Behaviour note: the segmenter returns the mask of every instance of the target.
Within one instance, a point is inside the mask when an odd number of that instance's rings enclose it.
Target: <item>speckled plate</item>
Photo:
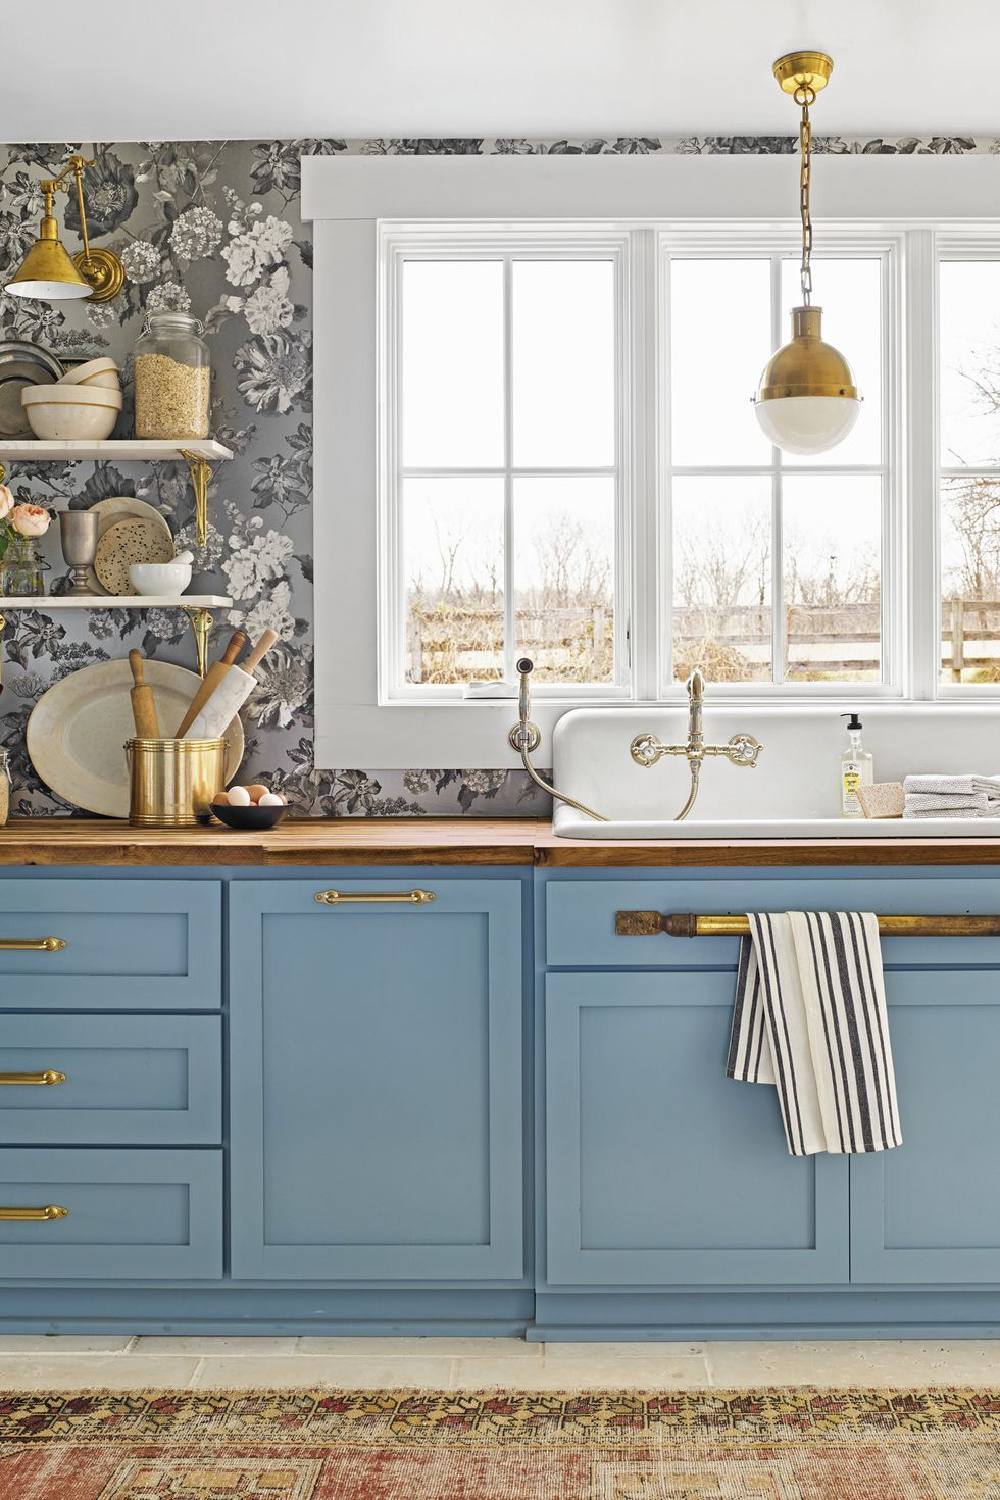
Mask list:
[[[138,593],[131,583],[130,566],[136,563],[160,563],[170,561],[174,555],[173,540],[157,521],[136,518],[122,520],[110,525],[98,542],[94,570],[101,585],[110,595],[134,595]]]
[[[123,746],[135,733],[130,696],[133,675],[127,658],[94,664],[69,674],[43,694],[30,715],[27,728],[27,746],[30,759],[42,781],[61,798],[88,811],[111,817],[129,817],[129,774]],[[159,723],[163,729],[172,731],[181,721],[200,680],[195,672],[174,664],[150,660],[144,662],[144,679],[153,689]],[[244,729],[237,715],[224,733],[228,746],[226,784],[234,777],[244,754]]]

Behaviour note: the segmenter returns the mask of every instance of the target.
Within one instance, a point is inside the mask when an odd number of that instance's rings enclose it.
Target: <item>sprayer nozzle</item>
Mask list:
[[[519,674],[526,675],[531,673],[533,669],[533,661],[529,658],[525,657],[520,659],[516,663],[516,669]]]

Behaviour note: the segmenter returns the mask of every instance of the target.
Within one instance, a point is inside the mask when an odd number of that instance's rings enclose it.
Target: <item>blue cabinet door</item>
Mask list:
[[[846,1282],[848,1275],[848,1176],[844,1158],[789,1156],[774,1089],[730,1080],[724,1077],[735,979],[732,971],[550,974],[545,980],[547,1281],[550,1286],[761,1285]]]
[[[516,880],[486,879],[421,881],[435,892],[433,903],[332,905],[318,903],[319,881],[251,881],[234,884],[231,895],[232,1171],[232,1263],[236,1278],[329,1280],[520,1279],[523,1272],[520,887]],[[337,889],[351,894],[394,894],[416,884],[406,870],[388,880],[337,879]]]
[[[1000,1058],[1000,970],[960,970],[898,971],[885,975],[903,1144],[889,1152],[851,1158],[851,1279],[857,1283],[1000,1283],[1000,1090],[997,1085],[997,1063]]]

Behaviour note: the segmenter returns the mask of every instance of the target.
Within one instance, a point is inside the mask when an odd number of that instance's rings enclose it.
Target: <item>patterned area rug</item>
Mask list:
[[[773,1390],[663,1394],[581,1394],[380,1392],[166,1392],[0,1395],[0,1496],[5,1500],[308,1500],[996,1500],[1000,1495],[1000,1391]]]

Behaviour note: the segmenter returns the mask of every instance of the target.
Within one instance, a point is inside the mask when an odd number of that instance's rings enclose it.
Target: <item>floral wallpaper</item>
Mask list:
[[[197,552],[193,592],[226,593],[235,607],[215,614],[212,651],[236,624],[253,636],[272,627],[281,640],[258,670],[260,684],[243,713],[247,746],[241,781],[260,781],[286,794],[300,814],[337,816],[545,814],[549,803],[519,770],[316,768],[312,751],[312,579],[311,244],[299,215],[300,159],[305,154],[479,154],[792,153],[797,145],[792,136],[536,141],[517,139],[411,139],[97,144],[86,184],[90,235],[120,253],[129,279],[121,295],[106,305],[30,303],[0,295],[1,338],[31,340],[75,361],[110,353],[122,368],[126,400],[118,435],[131,433],[131,353],[146,314],[160,309],[187,309],[204,321],[213,363],[212,433],[235,451],[235,460],[217,465],[210,488],[210,533],[204,550],[194,547],[192,499],[186,468],[172,464],[54,463],[16,467],[8,479],[17,499],[57,509],[86,507],[109,495],[139,496],[162,509],[179,545]],[[47,687],[81,666],[125,655],[133,645],[152,657],[194,667],[194,645],[183,613],[151,610],[11,613],[3,637],[0,744],[9,755],[13,784],[12,811],[25,815],[76,812],[38,781],[25,751],[25,730],[32,707]],[[0,146],[0,274],[35,240],[41,208],[40,180],[81,142]],[[817,153],[997,153],[1000,141],[937,137],[868,140],[816,139]],[[55,587],[65,570],[54,525],[44,546]],[[72,237],[80,230],[75,203],[61,197],[58,208]]]

